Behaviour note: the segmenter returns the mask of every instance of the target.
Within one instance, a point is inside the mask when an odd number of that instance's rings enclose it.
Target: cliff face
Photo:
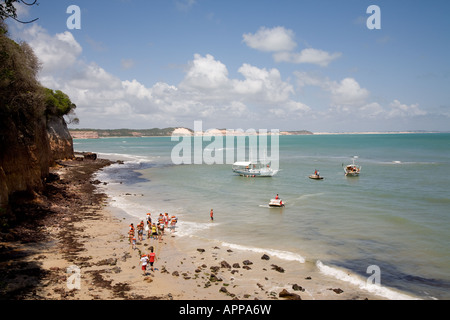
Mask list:
[[[72,139],[64,121],[63,116],[73,111],[76,107],[63,92],[52,90],[42,87],[37,78],[40,64],[38,59],[29,45],[25,43],[17,43],[8,37],[7,28],[0,18],[0,209],[6,206],[15,192],[26,192],[32,194],[40,191],[43,187],[43,181],[48,175],[50,165],[54,164],[56,159],[73,158],[73,148]],[[6,211],[0,210],[0,216]]]
[[[0,207],[4,207],[8,204],[10,196],[17,192],[23,192],[32,193],[41,191],[43,187],[43,180],[48,176],[49,170],[49,166],[55,163],[57,159],[73,158],[73,142],[63,118],[54,117],[48,120],[43,116],[38,119],[22,119],[22,121],[17,119],[2,119],[0,126]]]
[[[50,165],[53,165],[55,160],[64,159],[69,159],[74,157],[73,140],[71,135],[68,129],[63,117],[50,116],[47,120],[47,133],[49,141],[50,153]]]

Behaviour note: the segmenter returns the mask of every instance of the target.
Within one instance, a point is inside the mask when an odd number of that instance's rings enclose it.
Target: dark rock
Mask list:
[[[270,257],[268,255],[264,254],[261,258],[263,260],[270,260]]]
[[[179,276],[179,272],[178,271],[174,271],[172,274],[172,276],[174,276],[178,277]]]
[[[228,294],[228,290],[224,287],[221,287],[219,291],[220,292]]]
[[[106,265],[115,266],[117,263],[117,259],[115,258],[108,258],[110,259],[105,259],[100,261],[95,265],[99,266]]]
[[[197,251],[201,253],[205,252],[205,249],[198,248]]]
[[[223,281],[220,277],[214,274],[211,274],[210,277],[210,282],[218,282]]]
[[[252,261],[247,260],[243,261],[243,264],[246,266],[254,264],[251,262]]]
[[[220,267],[216,266],[211,266],[210,268],[211,272],[217,273],[219,271]]]
[[[221,263],[221,268],[226,268],[230,269],[231,267],[232,266],[228,263],[229,262],[223,261]]]
[[[116,266],[113,268],[112,267],[112,271],[117,274],[118,273],[120,273],[122,271],[120,267]]]
[[[126,262],[127,259],[130,258],[131,258],[130,252],[129,254],[128,252],[126,253],[122,256],[121,261]]]
[[[297,284],[294,284],[292,287],[293,290],[296,291],[300,291],[304,292],[305,290],[305,289]]]
[[[235,268],[240,268],[240,267],[239,263],[234,263],[232,267]]]
[[[302,300],[300,296],[300,295],[293,293],[288,292],[286,289],[284,289],[279,293],[279,297],[284,298],[290,300]]]
[[[97,160],[97,154],[95,153],[90,152],[87,152],[83,153],[84,158],[90,160]]]
[[[342,289],[339,288],[335,289],[330,289],[337,294],[340,294],[344,292]]]
[[[283,268],[273,264],[270,266],[272,266],[272,270],[275,270],[281,273],[284,273],[285,270]]]

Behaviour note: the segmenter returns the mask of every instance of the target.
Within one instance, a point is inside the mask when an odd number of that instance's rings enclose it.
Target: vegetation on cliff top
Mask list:
[[[73,116],[76,105],[72,103],[67,95],[59,90],[55,91],[43,87],[37,79],[41,64],[30,46],[26,42],[17,43],[9,38],[7,28],[3,21],[0,18],[0,116],[3,118],[11,117],[15,119],[21,118],[36,119],[44,115],[49,116],[69,116],[69,122],[78,122]]]

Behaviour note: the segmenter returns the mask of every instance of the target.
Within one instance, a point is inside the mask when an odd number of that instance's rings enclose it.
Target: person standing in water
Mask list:
[[[210,214],[210,218],[212,222],[214,220],[213,213],[213,209],[211,209]]]

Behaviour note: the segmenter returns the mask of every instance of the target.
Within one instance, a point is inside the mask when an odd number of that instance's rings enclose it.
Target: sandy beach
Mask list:
[[[111,163],[107,160],[63,161],[57,168],[53,168],[53,181],[48,182],[45,194],[14,209],[18,211],[38,211],[44,214],[24,222],[13,229],[8,236],[3,235],[0,243],[1,299],[51,300],[267,300],[301,299],[306,300],[378,300],[382,298],[359,288],[323,274],[310,262],[303,263],[286,261],[262,252],[236,250],[217,243],[203,241],[194,237],[179,237],[176,232],[166,231],[161,241],[150,239],[145,235],[143,241],[137,241],[136,250],[131,247],[127,235],[130,222],[137,226],[138,222],[119,217],[108,203],[108,197],[97,188],[101,181],[92,181],[92,174]],[[149,253],[150,246],[154,247],[157,259],[153,271],[148,270],[144,276],[140,264],[140,253]]]

